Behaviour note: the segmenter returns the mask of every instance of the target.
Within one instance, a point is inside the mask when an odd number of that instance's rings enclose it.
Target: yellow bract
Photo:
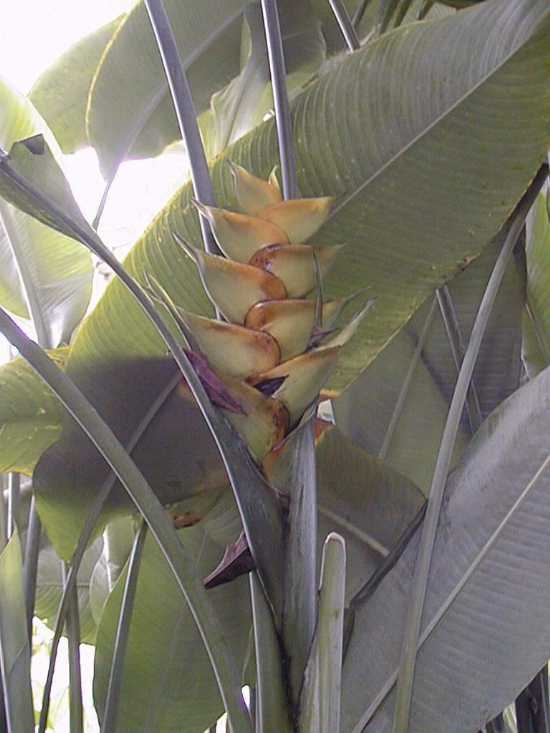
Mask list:
[[[246,379],[262,371],[272,368],[281,361],[281,353],[277,341],[267,332],[256,330],[229,323],[215,320],[178,310],[179,315],[192,333],[199,348],[214,370],[236,378]]]
[[[195,201],[195,205],[201,214],[209,221],[216,240],[223,253],[229,258],[244,263],[248,262],[260,247],[271,244],[285,244],[289,241],[285,232],[273,223],[259,218],[202,205]]]
[[[335,198],[329,197],[306,199],[294,199],[267,207],[258,213],[259,217],[268,220],[282,229],[287,235],[290,242],[295,243],[304,243],[324,224],[332,209]]]
[[[225,410],[226,416],[246,443],[251,453],[260,465],[267,455],[277,456],[277,447],[300,422],[309,406],[313,406],[336,364],[339,353],[370,307],[370,303],[340,331],[334,327],[351,297],[322,303],[321,281],[342,247],[305,243],[325,223],[331,212],[334,199],[327,197],[283,201],[275,176],[266,182],[231,163],[237,199],[244,214],[196,203],[199,213],[206,218],[225,257],[209,254],[181,243],[184,249],[197,265],[206,291],[225,320],[213,320],[175,309],[181,327],[225,385],[228,393],[242,408],[242,414]]]
[[[303,245],[282,245],[274,244],[262,248],[251,258],[249,263],[273,274],[283,281],[289,298],[301,298],[313,290],[317,283],[317,276],[315,262],[315,255],[318,259],[321,277],[327,272],[341,247],[335,247]]]
[[[281,360],[285,361],[305,351],[310,343],[315,323],[315,302],[311,300],[302,300],[288,299],[258,303],[249,310],[245,322],[246,327],[252,329],[260,329],[269,333],[278,343],[281,353]],[[345,303],[344,298],[322,304],[322,328],[330,329],[339,315]]]
[[[276,181],[276,177],[272,174],[269,181],[265,181],[251,174],[243,168],[233,163],[230,164],[235,183],[235,191],[238,202],[242,209],[250,215],[255,216],[263,209],[267,207],[281,202],[282,198],[280,190]]]

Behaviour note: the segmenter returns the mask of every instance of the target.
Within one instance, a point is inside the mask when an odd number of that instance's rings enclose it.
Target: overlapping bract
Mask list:
[[[305,243],[322,225],[330,213],[334,201],[329,197],[283,201],[275,175],[265,181],[232,164],[237,199],[242,211],[234,212],[196,203],[197,210],[209,221],[222,255],[214,255],[184,245],[185,252],[196,262],[205,290],[224,320],[209,319],[177,309],[177,319],[192,347],[200,351],[242,410],[225,410],[228,418],[244,439],[259,464],[288,434],[299,422],[307,407],[315,401],[334,367],[341,349],[367,310],[370,303],[342,330],[335,326],[350,297],[323,303],[321,279],[331,266],[341,247]]]

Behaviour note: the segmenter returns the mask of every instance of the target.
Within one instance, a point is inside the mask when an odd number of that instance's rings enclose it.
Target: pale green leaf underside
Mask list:
[[[540,194],[528,220],[526,252],[527,264],[527,306],[524,322],[524,357],[531,377],[550,363],[550,226],[547,193]]]
[[[416,669],[410,733],[444,730],[449,733],[478,730],[514,699],[550,656],[550,572],[547,558],[550,551],[549,452],[548,448],[550,372],[548,368],[509,397],[484,423],[469,447],[460,466],[450,478],[433,558]],[[362,731],[366,721],[364,714],[380,692],[393,680],[399,663],[402,635],[418,542],[417,535],[369,600],[357,611],[354,632],[344,667],[344,711],[343,731]],[[391,694],[366,729],[370,733],[390,733],[394,698]]]
[[[375,456],[383,449],[386,461],[428,491],[431,484],[437,453],[457,375],[457,371],[440,311],[437,303],[420,354],[416,356],[416,350],[433,302],[431,296],[409,322],[350,387],[333,402],[338,427]],[[483,418],[520,385],[521,314],[525,298],[524,270],[513,260],[507,269],[491,315],[474,372],[474,382]],[[464,344],[468,341],[475,315],[502,242],[499,236],[496,241],[487,246],[479,258],[450,283],[449,292],[457,317]],[[394,411],[414,357],[418,358],[393,434],[387,438]],[[465,412],[455,447],[455,462],[459,459],[468,441],[471,428]]]
[[[12,471],[30,474],[42,453],[57,440],[60,434],[63,410],[48,388],[23,359],[16,359],[0,368],[0,473]],[[68,354],[68,349],[59,349],[48,354],[63,368]]]
[[[87,112],[87,131],[90,142],[97,150],[104,173],[109,176],[116,170],[116,166],[132,147],[134,154],[144,148],[146,156],[157,154],[167,145],[178,138],[177,125],[160,58],[145,6],[142,2],[136,5],[123,21],[106,48],[90,90]],[[249,0],[203,0],[200,4],[168,0],[165,4],[171,20],[184,65],[189,67],[190,84],[195,91],[194,101],[198,110],[202,111],[208,107],[211,94],[220,89],[239,73],[240,15]],[[211,45],[219,33],[222,41]]]
[[[490,0],[478,8],[435,22],[410,25],[387,35],[350,56],[298,98],[293,110],[300,185],[303,195],[337,194],[342,198],[336,213],[315,238],[318,243],[347,244],[328,280],[327,294],[346,294],[367,284],[378,301],[344,355],[330,386],[338,389],[350,383],[435,288],[459,272],[465,257],[475,257],[501,227],[537,169],[549,137],[550,89],[547,83],[550,55],[548,7],[544,1]],[[197,220],[189,204],[190,189],[186,186],[155,220],[126,260],[127,268],[139,278],[146,269],[161,282],[175,302],[190,310],[208,312],[210,308],[194,267],[173,241],[171,230],[198,243]],[[97,360],[146,357],[163,353],[161,342],[125,289],[115,281],[79,334],[70,360],[75,373],[89,363],[91,352]],[[227,151],[231,158],[266,177],[276,161],[276,140],[273,122],[266,123]],[[219,203],[233,205],[230,174],[222,157],[212,168]]]
[[[107,44],[112,37],[123,17],[119,17],[98,29],[78,42],[67,51],[50,67],[40,76],[29,94],[29,98],[48,124],[64,153],[72,153],[88,144],[85,125],[85,116],[89,90],[98,65]]]
[[[38,338],[43,346],[56,346],[68,340],[74,328],[84,315],[90,298],[93,273],[92,261],[89,253],[71,239],[48,227],[0,199],[0,303],[19,316],[32,317]],[[61,155],[53,136],[30,102],[0,80],[0,105],[6,112],[0,121],[0,145],[7,152],[15,142],[42,133],[57,160]]]

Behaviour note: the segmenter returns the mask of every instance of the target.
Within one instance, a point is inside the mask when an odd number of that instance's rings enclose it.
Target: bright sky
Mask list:
[[[41,73],[60,55],[82,37],[116,17],[134,4],[134,0],[48,0],[4,0],[2,9],[3,27],[10,32],[4,32],[0,46],[0,75],[21,92],[27,93]],[[123,254],[138,237],[162,205],[184,181],[182,154],[176,150],[155,159],[142,161],[131,161],[121,166],[110,192],[99,231],[106,244],[117,248],[117,253]],[[66,169],[75,195],[85,215],[91,220],[95,214],[104,185],[93,150],[87,149],[66,157]],[[0,337],[0,364],[7,358],[6,346]]]
[[[2,22],[4,30],[0,47],[0,75],[23,93],[27,93],[42,71],[77,40],[132,6],[132,0],[7,0],[2,1]],[[128,246],[136,239],[155,213],[182,182],[182,156],[172,153],[156,160],[131,162],[122,167],[112,188],[99,232],[107,245]],[[90,149],[67,158],[67,170],[75,194],[85,214],[91,218],[95,212],[103,186],[95,155]],[[56,733],[69,733],[69,723],[64,692],[67,684],[66,667],[61,652],[54,693],[54,701],[59,702],[61,715],[56,722]],[[90,712],[91,697],[92,657],[91,650],[83,650],[84,696],[86,706]],[[38,655],[33,665],[33,676],[39,688],[47,670],[47,656],[43,653]],[[94,713],[88,715],[86,733],[98,731]],[[7,344],[0,339],[0,364],[8,358]],[[46,628],[41,626],[45,639],[50,635]]]

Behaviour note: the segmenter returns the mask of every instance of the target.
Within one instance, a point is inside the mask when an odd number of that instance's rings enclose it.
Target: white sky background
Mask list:
[[[0,75],[22,93],[27,93],[41,73],[60,55],[79,39],[115,17],[133,5],[133,0],[2,0],[2,37],[0,43]],[[155,160],[129,162],[121,167],[111,190],[100,228],[100,233],[107,245],[121,247],[123,251],[132,244],[170,195],[184,182],[182,172],[184,167],[181,153],[173,152]],[[75,195],[86,216],[92,219],[104,187],[94,151],[88,149],[66,158],[66,168]],[[65,647],[63,643],[60,654],[54,692],[54,705],[56,699],[61,705],[62,713],[56,722],[56,733],[69,733],[69,723],[64,693],[67,685]],[[91,702],[92,655],[90,650],[83,650],[84,700],[89,712]],[[37,684],[36,693],[40,690],[39,680],[45,678],[48,656],[42,651],[33,663],[33,675]],[[0,364],[8,358],[7,344],[0,337]],[[86,732],[91,733],[99,730],[92,714],[87,719]],[[45,627],[41,626],[39,633],[44,642],[49,635]],[[40,695],[35,703],[39,705]]]
[[[0,75],[22,93],[27,94],[42,72],[76,41],[116,17],[134,4],[134,0],[2,0],[3,31],[0,46]],[[185,182],[183,153],[177,148],[156,159],[127,162],[120,167],[110,192],[99,230],[106,245],[116,248],[117,254],[123,254],[138,237],[156,213],[180,185]],[[91,220],[96,211],[104,186],[94,151],[88,148],[65,158],[65,168],[76,198],[86,216]],[[6,346],[0,337],[0,364],[7,359]]]

